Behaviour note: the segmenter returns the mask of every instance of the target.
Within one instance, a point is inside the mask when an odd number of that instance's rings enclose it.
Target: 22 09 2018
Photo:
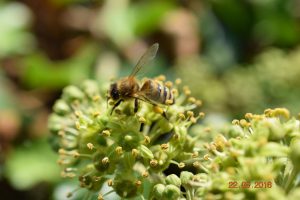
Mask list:
[[[272,188],[273,183],[271,182],[273,181],[257,181],[253,182],[245,181],[240,182],[236,181],[229,181],[228,184],[228,188],[241,188],[245,189],[250,188]]]

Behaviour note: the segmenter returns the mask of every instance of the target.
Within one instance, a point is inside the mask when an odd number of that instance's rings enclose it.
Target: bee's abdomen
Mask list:
[[[142,92],[144,93],[145,97],[151,100],[160,104],[174,104],[174,97],[172,93],[169,88],[159,83],[152,80],[147,80],[143,85],[141,89]]]

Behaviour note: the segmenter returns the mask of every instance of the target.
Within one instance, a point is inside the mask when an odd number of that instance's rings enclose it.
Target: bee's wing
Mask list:
[[[155,57],[159,47],[159,45],[160,44],[156,43],[154,44],[145,52],[136,65],[133,70],[131,74],[130,73],[130,77],[132,77],[136,75],[144,65],[150,61]]]

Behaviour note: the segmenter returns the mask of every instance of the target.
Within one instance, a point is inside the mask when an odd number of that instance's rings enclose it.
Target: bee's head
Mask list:
[[[110,98],[112,98],[114,100],[118,100],[120,97],[119,91],[118,90],[117,83],[112,83],[110,86],[109,94]]]

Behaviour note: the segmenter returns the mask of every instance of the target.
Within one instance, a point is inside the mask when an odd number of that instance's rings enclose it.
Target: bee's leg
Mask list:
[[[140,126],[140,130],[138,131],[142,132],[144,128],[145,123],[144,125],[143,121]]]
[[[122,99],[118,100],[117,102],[113,107],[110,114],[111,116],[113,112],[116,107],[120,105],[120,103],[124,100]]]
[[[136,97],[134,100],[134,113],[137,113],[139,105],[138,99]]]
[[[151,103],[151,99],[150,101],[147,97],[144,97],[147,101],[144,100],[139,98],[139,100],[145,101],[145,102],[149,103],[154,106],[158,106],[158,105],[152,102]],[[167,111],[163,110],[162,115],[167,121],[168,119],[168,118],[166,114],[166,112]]]
[[[168,119],[168,118],[166,114],[166,111],[163,111],[162,115],[167,121]]]
[[[167,120],[168,120],[168,118],[166,114],[166,111],[162,109],[162,111],[161,115]],[[159,107],[157,104],[151,103],[154,107],[155,106]]]

